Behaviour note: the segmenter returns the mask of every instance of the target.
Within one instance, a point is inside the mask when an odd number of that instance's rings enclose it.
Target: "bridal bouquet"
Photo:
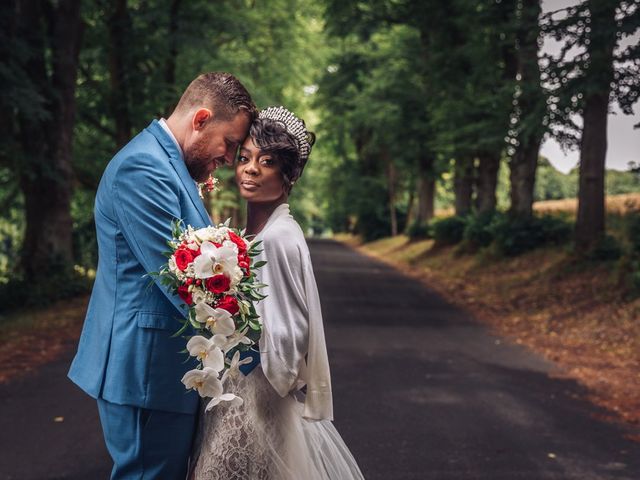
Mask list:
[[[199,361],[198,367],[186,373],[182,379],[185,388],[197,390],[200,396],[212,398],[205,410],[208,411],[223,400],[239,404],[243,400],[232,393],[224,393],[223,386],[226,376],[236,371],[240,365],[251,362],[250,358],[240,360],[241,352],[248,350],[259,341],[261,330],[261,324],[253,303],[266,297],[258,292],[264,285],[256,282],[255,271],[267,262],[262,261],[252,264],[253,258],[260,253],[259,242],[253,242],[244,237],[242,232],[230,228],[228,219],[225,224],[197,229],[188,226],[183,230],[181,222],[173,222],[173,239],[168,242],[171,249],[168,262],[157,274],[163,284],[180,297],[188,307],[188,316],[175,336],[184,335],[188,340],[185,352]],[[196,331],[191,337],[184,334],[191,328]]]

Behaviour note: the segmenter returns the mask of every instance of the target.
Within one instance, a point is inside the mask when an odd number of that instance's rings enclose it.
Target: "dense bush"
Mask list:
[[[457,244],[462,241],[467,221],[466,217],[456,216],[452,216],[445,218],[434,220],[431,225],[433,236],[436,245],[440,246]]]
[[[587,258],[592,260],[601,261],[610,261],[619,259],[623,253],[622,247],[616,238],[610,235],[605,235],[592,250],[588,252]]]
[[[406,234],[412,239],[422,239],[433,238],[433,234],[431,226],[429,223],[421,223],[417,221],[411,224],[407,230]]]
[[[85,294],[91,290],[92,280],[78,272],[72,271],[55,275],[47,276],[40,281],[27,280],[16,276],[7,283],[0,285],[0,313],[19,308],[35,306],[42,307],[50,304],[58,300],[66,299]]]
[[[571,239],[573,228],[570,222],[561,217],[549,215],[528,217],[513,217],[506,215],[498,215],[489,227],[493,237],[493,244],[498,254],[506,256],[515,256],[545,245],[559,245],[567,242]]]
[[[633,254],[640,255],[640,209],[632,212],[627,215],[627,237],[629,241],[631,252]]]
[[[626,234],[629,245],[629,250],[627,254],[621,258],[622,266],[628,273],[630,278],[631,288],[636,292],[640,292],[640,210],[636,210],[629,213],[626,218]]]
[[[463,238],[462,249],[466,252],[474,252],[491,244],[493,240],[492,224],[495,218],[501,214],[494,212],[488,212],[486,213],[474,215],[468,218],[463,234]]]

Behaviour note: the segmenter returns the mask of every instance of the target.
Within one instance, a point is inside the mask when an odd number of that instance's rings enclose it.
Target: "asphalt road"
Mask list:
[[[629,429],[600,420],[603,412],[583,400],[584,392],[572,381],[549,378],[554,367],[524,349],[496,337],[428,289],[385,266],[334,242],[314,241],[310,243],[323,306],[333,377],[336,425],[369,480],[405,479],[578,480],[615,479],[640,480],[640,445],[624,438]],[[0,388],[0,479],[107,479],[110,465],[101,435],[95,403],[65,378],[72,351],[67,357]]]

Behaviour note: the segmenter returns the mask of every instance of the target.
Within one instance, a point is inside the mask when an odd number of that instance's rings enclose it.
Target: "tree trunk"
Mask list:
[[[396,207],[395,203],[396,197],[396,173],[395,166],[391,158],[387,153],[384,157],[387,164],[387,171],[389,208],[391,229],[391,236],[397,236],[398,232],[398,225]]]
[[[416,189],[412,187],[409,190],[409,198],[407,204],[407,208],[406,212],[407,212],[403,231],[407,231],[411,225],[413,225],[415,215]]]
[[[605,228],[605,203],[604,192],[605,162],[607,147],[607,131],[608,93],[602,94],[593,94],[587,98],[584,113],[584,124],[580,149],[580,160],[578,210],[575,233],[576,237],[576,247],[578,251],[585,252],[594,247],[600,240],[604,234]]]
[[[435,188],[435,179],[433,175],[433,159],[426,156],[420,159],[419,168],[418,191],[418,209],[416,221],[420,224],[425,224],[433,218],[434,214]]]
[[[130,35],[131,23],[127,7],[127,0],[111,0],[111,11],[107,23],[109,43],[108,54],[111,114],[115,123],[115,132],[116,146],[119,150],[131,139],[132,126],[129,111],[129,83],[127,79],[127,45]]]
[[[532,143],[525,144],[521,143],[510,162],[510,195],[511,203],[509,211],[511,215],[516,216],[531,217],[533,214],[534,190],[539,151],[542,136],[534,136],[528,140]]]
[[[484,213],[494,211],[497,203],[496,198],[496,193],[498,174],[500,163],[500,153],[483,153],[479,155],[479,162],[477,184],[476,206],[479,213]]]
[[[588,5],[591,13],[591,41],[588,46],[590,63],[585,75],[591,88],[585,94],[585,106],[583,112],[583,125],[580,147],[580,160],[578,210],[575,232],[576,250],[581,253],[589,251],[600,242],[605,232],[605,198],[604,187],[607,144],[607,119],[610,89],[613,81],[613,51],[617,41],[615,23],[615,9],[617,2],[606,2],[590,1]]]
[[[176,80],[176,69],[178,53],[178,37],[177,39],[179,12],[181,6],[182,0],[171,0],[170,6],[167,38],[169,46],[168,51],[168,55],[165,62],[165,67],[164,78],[166,86],[166,91],[169,96],[167,104],[165,108],[165,115],[169,115],[174,110],[177,103],[174,92]]]
[[[16,81],[12,78],[14,74],[14,57],[16,53],[16,34],[18,15],[18,5],[16,0],[12,0],[0,3],[0,64],[4,67],[0,73],[0,88],[4,92],[0,100],[0,132],[2,132],[0,139],[0,166],[11,168],[16,167],[15,139],[17,135],[16,128],[16,117],[13,99],[9,97],[9,93]]]
[[[540,0],[523,0],[520,9],[520,20],[517,33],[518,44],[517,57],[518,72],[520,76],[519,82],[521,93],[517,100],[518,104],[519,115],[517,128],[520,132],[518,136],[519,144],[510,162],[510,213],[515,216],[531,217],[533,213],[534,190],[539,150],[544,131],[542,125],[545,106],[545,96],[541,87],[540,70],[538,60],[538,42],[540,34],[539,17],[541,11]]]
[[[26,232],[23,247],[22,264],[25,274],[30,277],[72,268],[72,221],[70,213],[72,170],[71,166],[73,133],[75,117],[75,86],[81,33],[80,0],[60,0],[56,7],[47,12],[51,17],[47,19],[52,26],[51,37],[51,77],[47,73],[45,62],[46,43],[41,25],[44,13],[38,0],[30,0],[23,3],[22,24],[28,42],[34,53],[25,65],[28,74],[38,86],[43,97],[47,98],[47,104],[50,115],[46,120],[32,118],[28,115],[21,115],[21,139],[27,162],[20,175],[20,183],[25,199]]]
[[[455,163],[454,182],[455,204],[455,214],[461,216],[469,214],[472,208],[473,180],[474,166],[473,157],[459,157]]]

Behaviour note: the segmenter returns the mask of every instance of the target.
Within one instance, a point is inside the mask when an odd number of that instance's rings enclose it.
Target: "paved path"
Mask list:
[[[624,439],[625,429],[598,420],[602,412],[580,399],[584,393],[574,382],[548,378],[552,366],[521,348],[498,339],[429,290],[381,264],[356,253],[337,243],[314,241],[311,247],[324,310],[334,385],[336,425],[359,462],[367,480],[414,479],[561,480],[640,479],[640,445]],[[110,463],[102,441],[95,403],[65,379],[70,356],[10,384],[0,386],[0,479],[107,479]]]

